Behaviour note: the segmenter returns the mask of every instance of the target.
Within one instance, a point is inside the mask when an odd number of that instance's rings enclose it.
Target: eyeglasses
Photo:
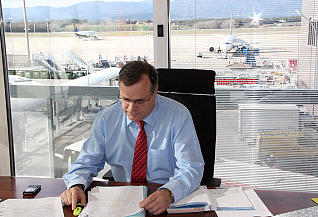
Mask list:
[[[150,96],[148,98],[144,99],[139,99],[133,100],[123,97],[122,98],[119,94],[118,97],[118,99],[122,101],[123,103],[127,104],[134,103],[140,105],[145,103],[149,101],[150,101],[150,100],[154,93],[152,92]]]

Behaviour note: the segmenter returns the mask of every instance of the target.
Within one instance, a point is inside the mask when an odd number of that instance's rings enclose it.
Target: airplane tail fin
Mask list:
[[[79,32],[78,28],[77,27],[76,23],[74,23],[74,32]]]

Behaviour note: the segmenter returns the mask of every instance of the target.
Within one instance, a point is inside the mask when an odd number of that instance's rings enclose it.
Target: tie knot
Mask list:
[[[145,123],[142,119],[141,121],[137,121],[137,125],[138,124],[140,128],[143,128]]]

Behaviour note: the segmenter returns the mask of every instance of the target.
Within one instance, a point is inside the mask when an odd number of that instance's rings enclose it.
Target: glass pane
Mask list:
[[[317,191],[318,172],[317,168],[318,162],[317,142],[318,138],[317,107],[317,84],[318,80],[317,67],[317,10],[315,10],[315,1],[306,0],[268,1],[240,1],[236,0],[226,1],[206,1],[202,0],[188,1],[175,0],[170,2],[171,14],[171,67],[176,68],[192,68],[212,70],[216,72],[215,84],[217,106],[216,110],[217,120],[216,157],[215,176],[221,178],[223,185],[247,186],[260,188],[308,191]]]
[[[130,60],[144,59],[153,64],[153,8],[152,0],[142,1],[86,1],[82,0],[64,1],[32,1],[2,0],[5,25],[5,35],[10,84],[11,106],[13,121],[13,131],[15,155],[16,175],[60,177],[67,171],[69,166],[76,158],[81,148],[83,141],[88,138],[93,120],[98,112],[116,101],[118,94],[118,83],[117,79],[120,68]]]

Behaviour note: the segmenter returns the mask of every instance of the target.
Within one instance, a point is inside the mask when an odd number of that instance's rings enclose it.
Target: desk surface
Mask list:
[[[33,184],[40,184],[42,187],[41,191],[36,195],[36,198],[59,196],[66,188],[64,183],[62,179],[42,178],[10,177],[0,176],[0,198],[3,200],[10,198],[23,198],[22,192],[28,185]],[[311,198],[318,197],[318,193],[295,192],[279,191],[259,190],[255,190],[264,203],[272,213],[274,215],[292,211],[299,209],[315,206],[316,204],[312,202]],[[159,216],[172,216],[176,217],[181,216],[201,216],[210,217],[217,215],[213,212],[204,212],[206,213],[175,214],[171,215],[163,214]],[[104,186],[110,186],[131,185],[135,185],[130,183],[111,183],[107,184],[102,182],[93,182],[92,187],[99,185]],[[160,185],[156,184],[148,184],[148,194],[154,192]],[[64,215],[67,217],[73,216],[70,207],[64,207]]]

